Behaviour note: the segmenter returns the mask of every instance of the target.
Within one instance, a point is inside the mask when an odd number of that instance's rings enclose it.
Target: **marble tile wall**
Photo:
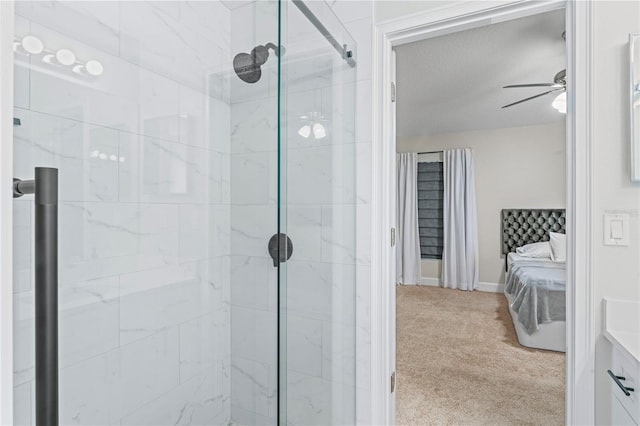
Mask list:
[[[16,37],[37,36],[51,52],[63,48],[73,51],[79,61],[99,60],[104,73],[94,78],[44,59],[46,53],[28,55],[19,49],[16,53],[15,114],[23,123],[15,128],[15,176],[30,178],[36,165],[60,168],[59,247],[60,271],[60,424],[228,424],[231,411],[231,321],[229,277],[235,260],[231,255],[231,174],[229,82],[231,12],[218,1],[198,2],[32,2],[16,2]],[[26,198],[15,201],[15,343],[15,420],[18,425],[33,425],[34,372],[33,341],[32,202]]]
[[[355,331],[356,350],[355,379],[356,389],[355,393],[356,405],[355,419],[357,424],[366,425],[371,424],[371,338],[371,319],[370,315],[371,289],[371,245],[370,241],[371,229],[371,173],[372,115],[372,66],[373,2],[365,0],[327,0],[327,4],[344,25],[357,44],[357,54],[356,58],[358,62],[355,85],[355,157],[355,191],[356,195],[355,206],[356,211],[355,238],[356,273],[355,288],[356,305],[355,320],[356,324]]]
[[[277,271],[267,251],[267,244],[271,236],[277,232],[277,135],[278,130],[277,89],[277,58],[271,49],[268,61],[263,66],[260,80],[250,85],[233,74],[230,83],[231,117],[231,264],[230,268],[231,302],[231,420],[238,424],[276,424],[278,371],[277,358]],[[232,57],[240,53],[249,53],[256,45],[278,44],[278,5],[276,1],[249,2],[231,10],[231,37]]]

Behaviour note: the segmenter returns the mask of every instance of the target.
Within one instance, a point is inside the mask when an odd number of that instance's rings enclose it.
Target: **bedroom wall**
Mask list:
[[[490,284],[489,289],[504,281],[504,258],[501,253],[501,236],[500,211],[504,208],[565,208],[565,123],[553,124],[485,130],[447,134],[423,138],[398,139],[397,144],[398,152],[439,150],[468,147],[473,149],[475,161],[479,248],[480,254],[480,282]],[[436,285],[439,281],[442,261],[423,259],[422,264],[422,283]]]

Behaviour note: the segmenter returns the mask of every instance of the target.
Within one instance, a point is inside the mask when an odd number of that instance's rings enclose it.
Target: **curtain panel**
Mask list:
[[[417,153],[399,153],[397,157],[397,208],[396,241],[396,282],[400,284],[419,284],[421,275],[420,264],[420,248],[418,216],[417,163]]]
[[[443,154],[444,160],[444,187],[443,210],[444,243],[442,259],[442,285],[446,288],[465,290],[473,290],[477,288],[479,280],[479,261],[477,219],[473,155],[472,149],[461,149],[445,150]]]

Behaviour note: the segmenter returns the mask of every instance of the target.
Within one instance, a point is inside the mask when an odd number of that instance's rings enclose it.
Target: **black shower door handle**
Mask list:
[[[14,179],[13,186],[14,198],[29,194],[34,194],[35,212],[35,291],[35,422],[36,426],[55,426],[59,425],[58,410],[58,170],[54,168],[36,167],[34,180],[25,180]]]

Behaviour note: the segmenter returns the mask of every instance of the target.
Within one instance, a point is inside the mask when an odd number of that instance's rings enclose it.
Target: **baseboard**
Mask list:
[[[485,282],[479,282],[478,284],[477,291],[494,293],[503,293],[504,291],[504,284]]]
[[[485,282],[479,282],[476,291],[495,293],[504,293],[504,284]],[[429,286],[434,286],[438,287],[441,286],[441,281],[439,278],[431,277],[421,277],[420,284],[418,285]]]
[[[421,277],[420,284],[420,285],[429,286],[440,286],[441,282],[439,278],[431,277]]]

